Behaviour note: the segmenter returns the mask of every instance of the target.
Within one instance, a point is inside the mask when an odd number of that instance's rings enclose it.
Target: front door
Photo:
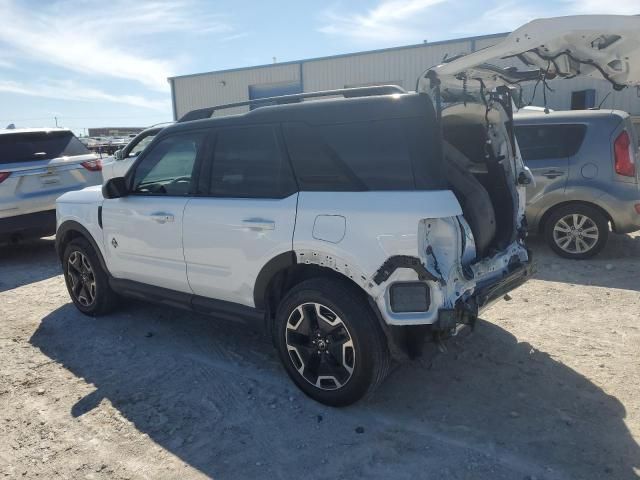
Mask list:
[[[292,245],[297,203],[296,184],[288,161],[284,154],[277,126],[267,125],[256,126],[219,128],[213,135],[213,156],[203,160],[203,180],[206,184],[206,195],[190,199],[185,209],[184,226],[184,248],[189,282],[194,294],[254,307],[254,286],[260,270],[275,256],[292,250]]]
[[[205,134],[200,132],[168,135],[144,152],[143,156],[133,168],[130,195],[116,199],[105,199],[103,206],[104,245],[110,272],[115,277],[184,292],[190,293],[186,272],[182,243],[183,213],[193,188],[195,179],[194,174],[196,159],[204,143]]]

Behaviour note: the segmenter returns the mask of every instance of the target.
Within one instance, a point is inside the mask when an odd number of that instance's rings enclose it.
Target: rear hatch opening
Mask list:
[[[498,107],[490,107],[476,103],[457,103],[444,108],[442,112],[443,146],[446,177],[461,205],[464,217],[472,231],[476,247],[477,260],[503,250],[518,238],[520,227],[519,211],[518,173],[514,158],[514,145],[511,140],[510,121],[505,111]]]

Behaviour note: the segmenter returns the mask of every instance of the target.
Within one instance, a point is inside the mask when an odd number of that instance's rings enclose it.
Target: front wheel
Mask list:
[[[545,235],[548,245],[559,255],[565,258],[576,259],[585,259],[597,255],[605,246],[608,238],[609,230],[608,221],[600,211],[588,205],[567,205],[556,210],[549,217],[545,226]]]
[[[389,355],[385,337],[373,313],[363,296],[352,285],[328,279],[310,279],[293,288],[279,305],[276,316],[276,344],[282,362],[290,377],[305,394],[326,405],[341,406],[352,404],[374,389],[386,376],[389,366]]]
[[[77,308],[86,315],[95,316],[106,314],[114,308],[117,302],[117,297],[110,287],[107,274],[102,267],[97,253],[88,241],[83,238],[75,238],[67,245],[63,257],[63,265],[65,281],[70,297]]]

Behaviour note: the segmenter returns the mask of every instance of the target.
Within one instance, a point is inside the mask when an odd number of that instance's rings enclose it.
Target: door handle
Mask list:
[[[163,212],[156,212],[158,213],[154,213],[150,214],[150,218],[154,221],[161,224],[174,222],[174,215],[169,213]]]
[[[542,173],[542,176],[552,179],[557,177],[562,176],[565,174],[563,171],[553,170],[549,170]]]
[[[247,226],[251,230],[275,230],[275,222],[271,220],[259,218],[250,218],[242,221],[243,225]]]

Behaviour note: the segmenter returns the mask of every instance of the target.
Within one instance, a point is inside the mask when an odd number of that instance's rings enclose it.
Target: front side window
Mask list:
[[[155,137],[158,133],[154,133],[146,136],[139,140],[133,147],[129,152],[127,156],[129,158],[138,156],[151,142]]]
[[[587,126],[581,125],[560,124],[556,125],[551,124],[549,125],[537,125],[517,126],[515,130],[517,140],[522,156],[525,161],[530,161],[552,159],[570,157],[576,154],[580,148],[584,139]]]
[[[284,198],[295,191],[295,183],[287,160],[283,155],[277,140],[277,131],[273,126],[267,125],[223,128],[217,131],[210,176],[209,194],[213,196],[248,198]]]
[[[204,133],[197,132],[170,136],[157,143],[153,148],[140,162],[136,167],[133,184],[133,193],[147,195],[184,196],[190,194],[195,162],[199,151],[203,143]]]

